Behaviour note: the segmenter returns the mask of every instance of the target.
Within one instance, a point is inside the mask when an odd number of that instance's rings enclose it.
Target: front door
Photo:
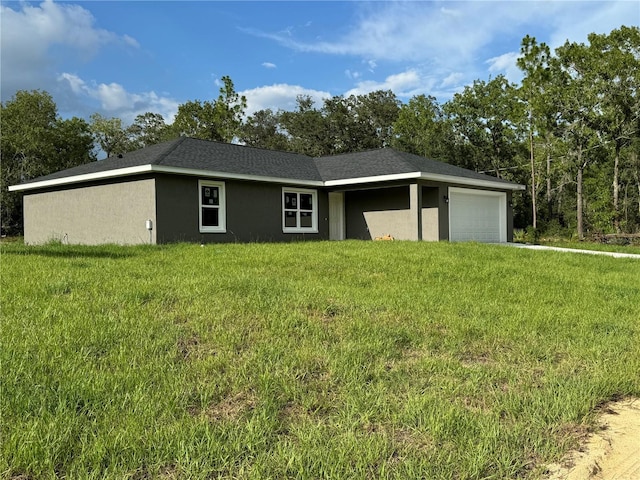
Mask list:
[[[330,240],[345,240],[345,225],[344,202],[344,192],[329,192],[328,196],[329,204],[329,236]]]

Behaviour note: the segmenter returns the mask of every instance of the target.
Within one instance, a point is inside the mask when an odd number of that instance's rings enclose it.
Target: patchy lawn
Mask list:
[[[469,479],[537,478],[594,427],[596,407],[613,398],[640,394],[640,279],[637,260],[533,251],[475,244],[351,241],[289,244],[176,245],[160,247],[1,246],[1,414],[0,475],[10,478],[392,478]]]

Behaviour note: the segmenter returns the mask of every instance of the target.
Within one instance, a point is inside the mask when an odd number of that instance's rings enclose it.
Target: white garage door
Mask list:
[[[494,192],[461,188],[449,187],[449,207],[450,241],[507,242],[506,215],[506,192]]]

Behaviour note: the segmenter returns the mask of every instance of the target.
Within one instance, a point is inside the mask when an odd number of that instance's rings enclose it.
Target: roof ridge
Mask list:
[[[293,156],[297,156],[304,157],[308,159],[312,159],[316,158],[302,153],[297,152],[278,149],[274,149],[250,145],[227,142],[223,141],[204,139],[193,137],[186,137],[182,137],[190,140],[194,140],[199,142],[229,146],[253,150],[264,151],[275,153],[279,153]]]
[[[150,162],[150,164],[154,164],[159,165],[172,153],[176,150],[178,146],[182,144],[188,137],[184,136],[180,136],[179,138],[173,141],[173,145],[171,146],[161,154],[158,157],[155,161]]]

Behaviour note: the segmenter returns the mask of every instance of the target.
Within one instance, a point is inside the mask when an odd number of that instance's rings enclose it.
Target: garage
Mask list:
[[[449,202],[449,213],[450,241],[472,241],[492,243],[507,242],[506,193],[500,192],[450,187],[448,196]]]

